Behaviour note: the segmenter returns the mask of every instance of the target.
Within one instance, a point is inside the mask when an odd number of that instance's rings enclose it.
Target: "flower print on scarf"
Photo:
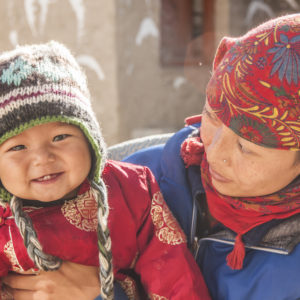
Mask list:
[[[273,65],[271,73],[271,76],[275,74],[278,71],[279,78],[282,82],[284,76],[289,84],[290,84],[292,80],[295,84],[298,84],[298,80],[300,77],[300,72],[299,68],[300,62],[300,49],[299,45],[300,39],[300,35],[295,36],[289,40],[285,34],[280,34],[280,42],[275,43],[275,47],[271,48],[267,53],[275,53],[275,54],[272,60]]]

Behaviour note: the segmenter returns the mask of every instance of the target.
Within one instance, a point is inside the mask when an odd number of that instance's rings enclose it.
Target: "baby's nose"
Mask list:
[[[50,163],[55,161],[55,156],[53,152],[50,148],[46,147],[42,147],[38,149],[37,148],[35,152],[34,150],[33,156],[33,160],[35,165],[44,164]]]

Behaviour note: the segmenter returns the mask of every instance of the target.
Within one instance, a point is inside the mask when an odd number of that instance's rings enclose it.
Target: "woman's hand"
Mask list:
[[[7,286],[9,291],[13,295],[15,300],[55,300],[59,299],[66,300],[94,300],[100,293],[100,285],[97,267],[85,266],[68,262],[64,262],[58,271],[49,271],[47,272],[43,271],[38,275],[21,275],[14,273],[12,273],[3,278],[3,283]]]

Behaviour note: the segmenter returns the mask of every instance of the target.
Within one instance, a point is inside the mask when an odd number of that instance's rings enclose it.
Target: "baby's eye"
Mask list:
[[[20,151],[26,149],[25,145],[17,145],[15,146],[10,148],[8,151]]]
[[[53,138],[53,140],[54,142],[59,141],[61,141],[65,139],[71,135],[67,134],[61,134],[56,136]]]

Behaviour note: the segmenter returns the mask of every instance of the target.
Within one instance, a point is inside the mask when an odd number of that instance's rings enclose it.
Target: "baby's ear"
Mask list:
[[[223,37],[216,51],[216,54],[213,63],[213,70],[215,70],[218,66],[224,57],[225,55],[234,44],[235,44],[236,40],[235,38]]]

